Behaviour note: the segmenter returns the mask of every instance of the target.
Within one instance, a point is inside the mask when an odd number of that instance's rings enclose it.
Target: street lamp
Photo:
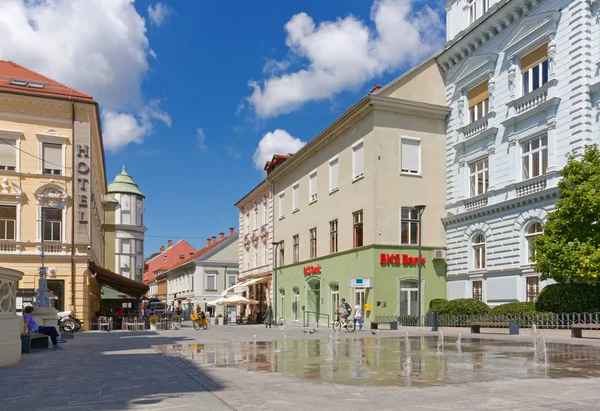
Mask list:
[[[41,266],[39,269],[39,281],[38,294],[36,303],[37,307],[49,307],[47,281],[47,269],[45,266],[45,254],[44,235],[46,219],[46,206],[51,205],[49,200],[54,199],[58,199],[55,208],[61,210],[65,209],[65,203],[61,198],[63,193],[61,187],[57,185],[55,181],[51,178],[50,183],[43,192],[40,198],[41,212]]]
[[[281,243],[279,242],[273,242],[270,244],[274,246],[273,255],[274,270],[273,271],[273,316],[276,320],[277,325],[277,295],[278,297],[277,290],[277,253],[278,248]]]
[[[421,325],[422,317],[421,319],[422,309],[421,307],[422,303],[422,262],[421,264],[422,258],[421,253],[422,255],[422,215],[426,207],[425,205],[418,205],[414,207],[418,212],[418,313],[419,325]]]

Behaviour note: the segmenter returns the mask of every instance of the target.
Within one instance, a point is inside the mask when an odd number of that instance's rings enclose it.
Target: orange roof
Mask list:
[[[179,258],[182,254],[188,257],[197,250],[184,240],[180,240],[175,244],[170,247],[147,262],[146,264],[148,268],[144,273],[144,283],[148,284],[150,282],[154,281],[156,271],[166,271],[174,265],[183,260]]]
[[[169,271],[181,266],[200,257],[218,246],[234,236],[237,235],[237,232],[233,232],[233,233],[206,246],[199,250],[194,254],[187,258],[181,262],[171,267]]]
[[[269,173],[274,170],[277,166],[282,164],[285,160],[289,159],[291,157],[288,155],[284,155],[274,154],[272,160],[266,162],[264,169],[268,173]]]
[[[93,97],[42,75],[36,72],[11,61],[0,60],[0,91],[12,91],[16,92],[42,96],[70,98],[82,100],[94,101]]]

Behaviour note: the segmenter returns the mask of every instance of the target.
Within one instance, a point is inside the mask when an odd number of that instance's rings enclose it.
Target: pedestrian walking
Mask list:
[[[265,313],[264,320],[265,327],[271,328],[272,319],[273,315],[272,308],[273,307],[269,306]]]
[[[353,317],[354,317],[355,324],[358,323],[359,325],[359,331],[361,331],[363,326],[362,317],[362,309],[359,301],[357,301],[354,308],[354,313]]]

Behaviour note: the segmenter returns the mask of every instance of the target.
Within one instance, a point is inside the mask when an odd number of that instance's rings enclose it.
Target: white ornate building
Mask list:
[[[447,244],[447,295],[449,299],[475,297],[493,305],[515,301],[532,301],[543,286],[530,264],[531,242],[543,229],[544,224],[558,197],[558,172],[566,163],[566,154],[574,150],[581,152],[585,144],[599,141],[598,113],[592,106],[599,103],[600,82],[599,69],[600,39],[599,1],[571,0],[457,0],[449,0],[447,7],[447,44],[436,60],[445,73],[448,105],[453,109],[447,123],[447,216],[444,220]]]

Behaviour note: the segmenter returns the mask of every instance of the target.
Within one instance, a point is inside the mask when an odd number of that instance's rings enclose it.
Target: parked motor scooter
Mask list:
[[[58,312],[58,323],[60,331],[69,332],[74,332],[78,331],[81,327],[83,322],[79,319],[70,311],[65,311],[63,312]]]

